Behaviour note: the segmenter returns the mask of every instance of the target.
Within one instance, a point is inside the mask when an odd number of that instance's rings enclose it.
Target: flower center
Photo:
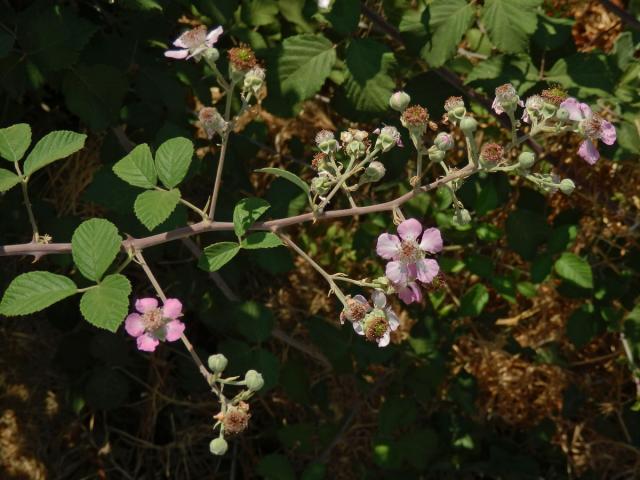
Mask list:
[[[202,25],[187,32],[183,34],[182,40],[189,49],[192,49],[199,46],[205,42],[206,38],[206,27]]]
[[[358,322],[362,320],[365,316],[367,312],[366,306],[360,302],[356,300],[352,299],[348,299],[347,302],[348,307],[346,315],[348,319],[354,322]]]
[[[399,260],[405,262],[414,262],[423,258],[424,254],[420,248],[415,240],[402,240],[400,245],[398,257]]]
[[[154,331],[164,326],[165,324],[161,308],[158,308],[147,312],[143,315],[143,319],[145,326],[145,330],[150,331]]]
[[[581,125],[582,130],[587,138],[595,139],[599,138],[602,121],[598,116],[595,115],[590,118],[584,120]]]
[[[365,336],[367,340],[372,341],[376,341],[383,337],[389,328],[389,324],[387,320],[384,315],[381,315],[370,318],[368,322],[365,329]]]

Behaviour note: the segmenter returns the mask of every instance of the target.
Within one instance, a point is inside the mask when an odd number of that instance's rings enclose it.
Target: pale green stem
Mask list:
[[[332,278],[337,281],[341,281],[346,283],[350,283],[359,286],[367,288],[376,288],[376,289],[380,288],[380,285],[368,282],[356,280],[338,275],[332,275]]]

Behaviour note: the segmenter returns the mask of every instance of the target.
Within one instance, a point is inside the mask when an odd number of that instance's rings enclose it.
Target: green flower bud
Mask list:
[[[318,175],[320,176],[314,177],[311,181],[311,191],[319,195],[324,195],[329,192],[331,185],[331,181],[327,176],[323,175]]]
[[[401,143],[401,136],[399,132],[395,127],[391,126],[386,126],[380,130],[378,138],[376,141],[376,146],[384,152],[388,152],[392,148]]]
[[[221,437],[219,437],[212,440],[209,445],[210,451],[213,455],[217,455],[220,456],[226,453],[228,449],[228,445],[225,439]]]
[[[401,112],[405,110],[409,104],[411,99],[407,93],[403,91],[396,92],[390,97],[389,102],[390,107],[395,110]]]
[[[471,221],[471,215],[467,209],[458,209],[455,213],[452,219],[452,224],[459,226],[463,226],[469,224]]]
[[[542,113],[545,118],[551,118],[555,113],[558,108],[555,104],[545,101],[544,105],[543,106]]]
[[[377,161],[373,161],[366,167],[361,177],[359,182],[360,184],[377,182],[385,175],[386,171],[385,167],[381,162]]]
[[[438,146],[432,145],[428,150],[428,156],[431,162],[435,163],[439,163],[444,160],[445,156],[445,152],[437,147]]]
[[[463,132],[468,136],[473,134],[477,129],[477,122],[474,118],[469,116],[465,116],[460,122],[460,127]]]
[[[556,118],[558,118],[560,120],[568,120],[570,115],[570,113],[567,109],[560,107],[562,108],[558,108],[556,112]]]
[[[213,64],[219,59],[220,55],[219,51],[215,48],[211,47],[212,48],[207,48],[202,54],[202,56],[208,64]]]
[[[333,133],[327,130],[323,130],[317,133],[315,138],[316,144],[321,151],[326,154],[337,151],[338,147],[338,142],[336,141]]]
[[[573,181],[570,179],[564,179],[559,183],[559,188],[562,193],[566,195],[570,195],[575,189],[575,185]]]
[[[454,141],[452,136],[448,133],[444,132],[440,132],[436,137],[434,141],[434,145],[440,150],[447,151],[454,147]]]
[[[263,378],[261,374],[254,370],[250,370],[246,372],[245,377],[246,386],[250,391],[255,392],[259,391],[264,386],[264,382]]]
[[[357,158],[366,155],[366,146],[362,141],[354,140],[347,144],[345,148],[345,152],[349,155]]]
[[[444,104],[444,108],[447,113],[447,116],[450,122],[454,124],[465,116],[466,110],[463,98],[461,97],[452,96],[447,99]]]
[[[535,155],[531,152],[523,152],[519,155],[518,160],[519,166],[524,169],[530,169],[534,164],[536,160]]]
[[[215,354],[208,357],[208,365],[210,370],[214,373],[222,373],[227,366],[228,362],[227,358],[222,354]]]

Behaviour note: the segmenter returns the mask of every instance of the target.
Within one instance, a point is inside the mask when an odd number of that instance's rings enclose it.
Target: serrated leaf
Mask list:
[[[20,177],[14,173],[6,169],[0,168],[0,192],[4,192],[10,189],[14,186],[20,182]]]
[[[291,182],[297,186],[301,189],[309,196],[310,189],[307,183],[299,177],[293,173],[283,169],[270,167],[258,169],[254,171],[261,173],[266,173],[278,176],[283,178]]]
[[[227,263],[233,259],[240,249],[240,244],[233,242],[221,242],[210,245],[203,250],[203,254],[200,258],[198,265],[202,270],[214,272],[218,270]]]
[[[270,204],[262,199],[253,197],[243,199],[234,207],[233,217],[234,231],[238,237],[242,237],[251,225],[270,208]]]
[[[574,284],[583,288],[589,289],[593,288],[593,280],[592,271],[588,261],[572,253],[564,252],[555,263],[554,266],[556,273],[562,278]]]
[[[332,42],[322,35],[303,34],[286,38],[283,42],[282,51],[277,63],[277,74],[280,80],[281,90],[284,95],[294,93],[299,101],[309,98],[320,89],[329,75],[336,60],[336,54]]]
[[[120,178],[131,185],[143,188],[154,188],[157,184],[157,176],[155,167],[150,149],[147,144],[142,144],[135,147],[132,151],[113,166],[113,172]]]
[[[118,233],[118,229],[109,221],[102,219],[95,218],[83,222],[74,232],[72,239],[72,254],[74,262],[82,274],[89,280],[98,281],[116,257],[120,249],[122,238]]]
[[[459,44],[463,36],[472,23],[475,15],[475,6],[464,0],[436,0],[429,6],[429,27],[432,33],[430,40],[421,51],[421,56],[433,67],[441,66],[456,53]]]
[[[138,219],[150,230],[152,230],[166,220],[174,210],[179,202],[181,195],[178,189],[167,191],[149,190],[138,195],[134,204],[134,211]]]
[[[116,331],[127,315],[129,303],[129,296],[131,292],[131,285],[128,279],[123,275],[119,274],[107,275],[96,287],[85,292],[82,297],[80,303],[80,310],[83,316],[87,321],[95,326],[114,332]]]
[[[83,148],[87,137],[85,134],[81,134],[71,131],[62,130],[51,132],[38,141],[27,157],[24,163],[24,173],[27,177],[36,171],[53,162],[68,156]]]
[[[542,4],[542,0],[487,0],[483,8],[481,18],[483,23],[488,31],[490,39],[500,50],[510,53],[524,52],[527,48],[529,37],[536,31],[538,22],[537,8]]]
[[[194,150],[193,143],[189,140],[183,137],[178,137],[166,141],[156,150],[155,163],[158,176],[163,184],[170,189],[176,187],[184,178],[189,168],[193,156]]]
[[[247,249],[253,249],[274,248],[283,245],[283,244],[279,237],[275,234],[271,232],[256,232],[249,235],[243,240],[242,244],[242,248]]]
[[[88,66],[79,66],[70,70],[63,80],[62,89],[68,109],[76,115],[93,130],[101,130],[114,124],[118,120],[123,101],[128,88],[127,78],[122,71],[112,66],[99,64]]]
[[[15,278],[9,285],[0,303],[0,313],[7,316],[26,315],[42,310],[55,303],[76,293],[77,288],[74,282],[65,276],[43,271],[35,271],[22,274]]]
[[[609,96],[614,87],[614,82],[606,56],[602,54],[592,53],[584,53],[580,52],[565,58],[561,58],[555,62],[553,66],[545,73],[544,80],[550,83],[559,83],[562,87],[573,90],[578,89],[579,92],[586,95],[598,95]]]
[[[6,128],[0,129],[0,156],[12,162],[18,162],[24,155],[31,142],[31,129],[29,125],[25,123],[12,125]]]

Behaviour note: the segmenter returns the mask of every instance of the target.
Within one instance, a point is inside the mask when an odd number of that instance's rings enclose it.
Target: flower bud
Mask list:
[[[316,135],[315,140],[318,147],[323,153],[328,154],[337,151],[338,145],[333,133],[327,130],[322,130]]]
[[[213,455],[218,455],[220,456],[226,453],[228,449],[228,445],[225,439],[221,437],[219,437],[212,440],[209,445],[210,451]]]
[[[386,126],[382,128],[376,141],[376,146],[384,152],[388,151],[395,146],[401,144],[401,136],[399,132],[395,127],[391,126]]]
[[[219,50],[213,47],[210,47],[205,50],[202,54],[202,56],[208,64],[213,64],[219,59],[220,55]]]
[[[391,108],[397,111],[402,112],[406,109],[410,102],[411,98],[406,92],[402,91],[398,91],[391,95],[389,100],[389,104]]]
[[[493,108],[499,113],[503,113],[501,111],[514,112],[520,100],[516,90],[512,84],[508,83],[495,88],[495,98]]]
[[[448,120],[454,123],[462,119],[466,115],[466,110],[463,98],[458,96],[452,96],[447,99],[444,104],[444,108],[447,113]]]
[[[460,127],[464,134],[468,136],[472,135],[476,131],[477,127],[477,122],[474,118],[469,116],[465,116],[460,122]]]
[[[373,161],[366,167],[361,177],[359,182],[360,184],[377,182],[382,179],[386,172],[384,165],[378,161]]]
[[[456,211],[452,219],[452,224],[459,226],[463,226],[469,224],[471,221],[471,216],[468,210],[463,208]]]
[[[348,145],[348,144],[354,140],[354,136],[351,130],[349,131],[344,131],[340,133],[340,139],[344,146]]]
[[[560,120],[568,120],[570,116],[570,112],[565,108],[561,107],[555,112],[556,117]]]
[[[534,154],[531,152],[523,152],[519,155],[518,160],[519,166],[524,169],[530,169],[534,164],[536,159]]]
[[[261,374],[254,370],[250,370],[246,372],[244,379],[247,387],[250,391],[255,392],[259,391],[264,386],[264,382],[263,378]]]
[[[227,366],[228,362],[227,358],[222,354],[215,354],[208,357],[208,365],[210,370],[214,373],[222,373]]]
[[[452,136],[448,133],[444,132],[440,132],[436,137],[434,141],[434,145],[440,150],[447,151],[454,147],[454,141]]]
[[[434,145],[428,149],[428,156],[431,162],[435,163],[439,163],[443,161],[445,157],[445,152]]]
[[[328,193],[331,186],[331,182],[329,178],[325,175],[321,175],[314,177],[311,181],[311,191],[316,194],[320,195],[324,195]]]
[[[247,72],[244,78],[244,82],[243,87],[245,91],[253,91],[254,94],[257,94],[261,87],[264,81],[265,75],[265,70],[260,67],[256,66]]]
[[[351,157],[355,157],[356,158],[364,156],[366,153],[366,145],[362,141],[354,140],[348,144],[345,148],[345,152]]]
[[[559,188],[562,193],[566,195],[570,195],[575,189],[575,185],[573,181],[570,179],[564,179],[559,183]]]

